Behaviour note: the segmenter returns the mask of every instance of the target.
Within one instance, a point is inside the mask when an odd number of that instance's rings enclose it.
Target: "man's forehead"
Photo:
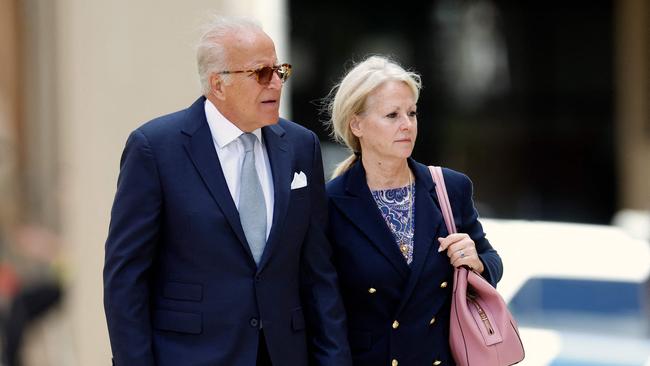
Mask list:
[[[267,66],[272,66],[277,65],[278,61],[275,53],[266,55],[252,52],[247,54],[245,53],[241,53],[235,56],[229,58],[229,62],[232,66],[236,66],[253,69],[260,67]]]
[[[253,67],[270,66],[274,65],[278,62],[274,44],[268,35],[262,32],[245,32],[246,34],[233,35],[229,40],[229,44],[226,51],[229,55],[230,62],[234,62],[240,65],[248,67]]]
[[[254,60],[249,63],[250,66],[255,67],[271,66],[275,66],[278,62],[277,58],[275,56],[271,58],[263,58]]]

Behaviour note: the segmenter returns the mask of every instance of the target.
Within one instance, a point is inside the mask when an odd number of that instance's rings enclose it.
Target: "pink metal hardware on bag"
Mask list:
[[[463,266],[455,269],[450,321],[450,349],[458,366],[507,366],[515,364],[523,360],[525,355],[523,345],[520,338],[516,322],[509,311],[505,302],[493,286],[485,280],[481,275]],[[436,186],[436,191],[445,223],[449,233],[457,233],[454,220],[445,185],[441,167],[428,166]]]

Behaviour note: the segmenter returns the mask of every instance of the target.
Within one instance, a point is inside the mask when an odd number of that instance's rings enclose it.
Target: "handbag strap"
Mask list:
[[[444,220],[449,234],[456,233],[456,229],[451,207],[443,175],[441,166],[429,166],[429,169],[432,176],[433,180],[436,185],[435,188]]]

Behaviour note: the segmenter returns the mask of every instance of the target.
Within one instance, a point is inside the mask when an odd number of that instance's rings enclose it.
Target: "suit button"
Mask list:
[[[260,275],[256,275],[255,278],[255,282],[259,283],[260,282],[262,281],[262,276]]]
[[[445,280],[445,282],[442,282],[440,285],[441,288],[445,288],[449,285],[448,284]]]
[[[255,328],[258,327],[259,323],[258,319],[254,317],[252,318],[251,318],[249,322],[250,326]]]
[[[429,324],[432,325],[434,324],[436,320],[435,316],[433,317],[431,318],[433,319],[431,319]]]
[[[397,359],[393,359],[391,363],[391,366],[398,366],[398,361]]]
[[[399,323],[396,319],[392,324],[392,328],[395,329],[397,329],[399,327]]]
[[[436,366],[440,365],[443,363],[439,360],[437,360],[433,362],[433,365]]]
[[[371,287],[371,288],[368,289],[368,291],[371,295],[372,294],[376,293],[377,290],[376,289]]]

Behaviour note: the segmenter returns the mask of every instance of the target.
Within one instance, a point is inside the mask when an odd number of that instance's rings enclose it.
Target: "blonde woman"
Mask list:
[[[417,136],[417,102],[421,85],[420,77],[384,57],[372,56],[354,67],[332,91],[329,105],[331,130],[336,140],[346,145],[354,153],[339,166],[327,186],[330,225],[328,232],[332,245],[348,319],[349,339],[355,366],[391,365],[395,366],[454,365],[448,344],[450,304],[453,268],[465,264],[480,273],[494,286],[501,279],[502,261],[486,238],[472,200],[472,184],[468,177],[458,172],[444,168],[444,175],[459,233],[448,235],[437,200],[432,179],[427,166],[410,158]]]

